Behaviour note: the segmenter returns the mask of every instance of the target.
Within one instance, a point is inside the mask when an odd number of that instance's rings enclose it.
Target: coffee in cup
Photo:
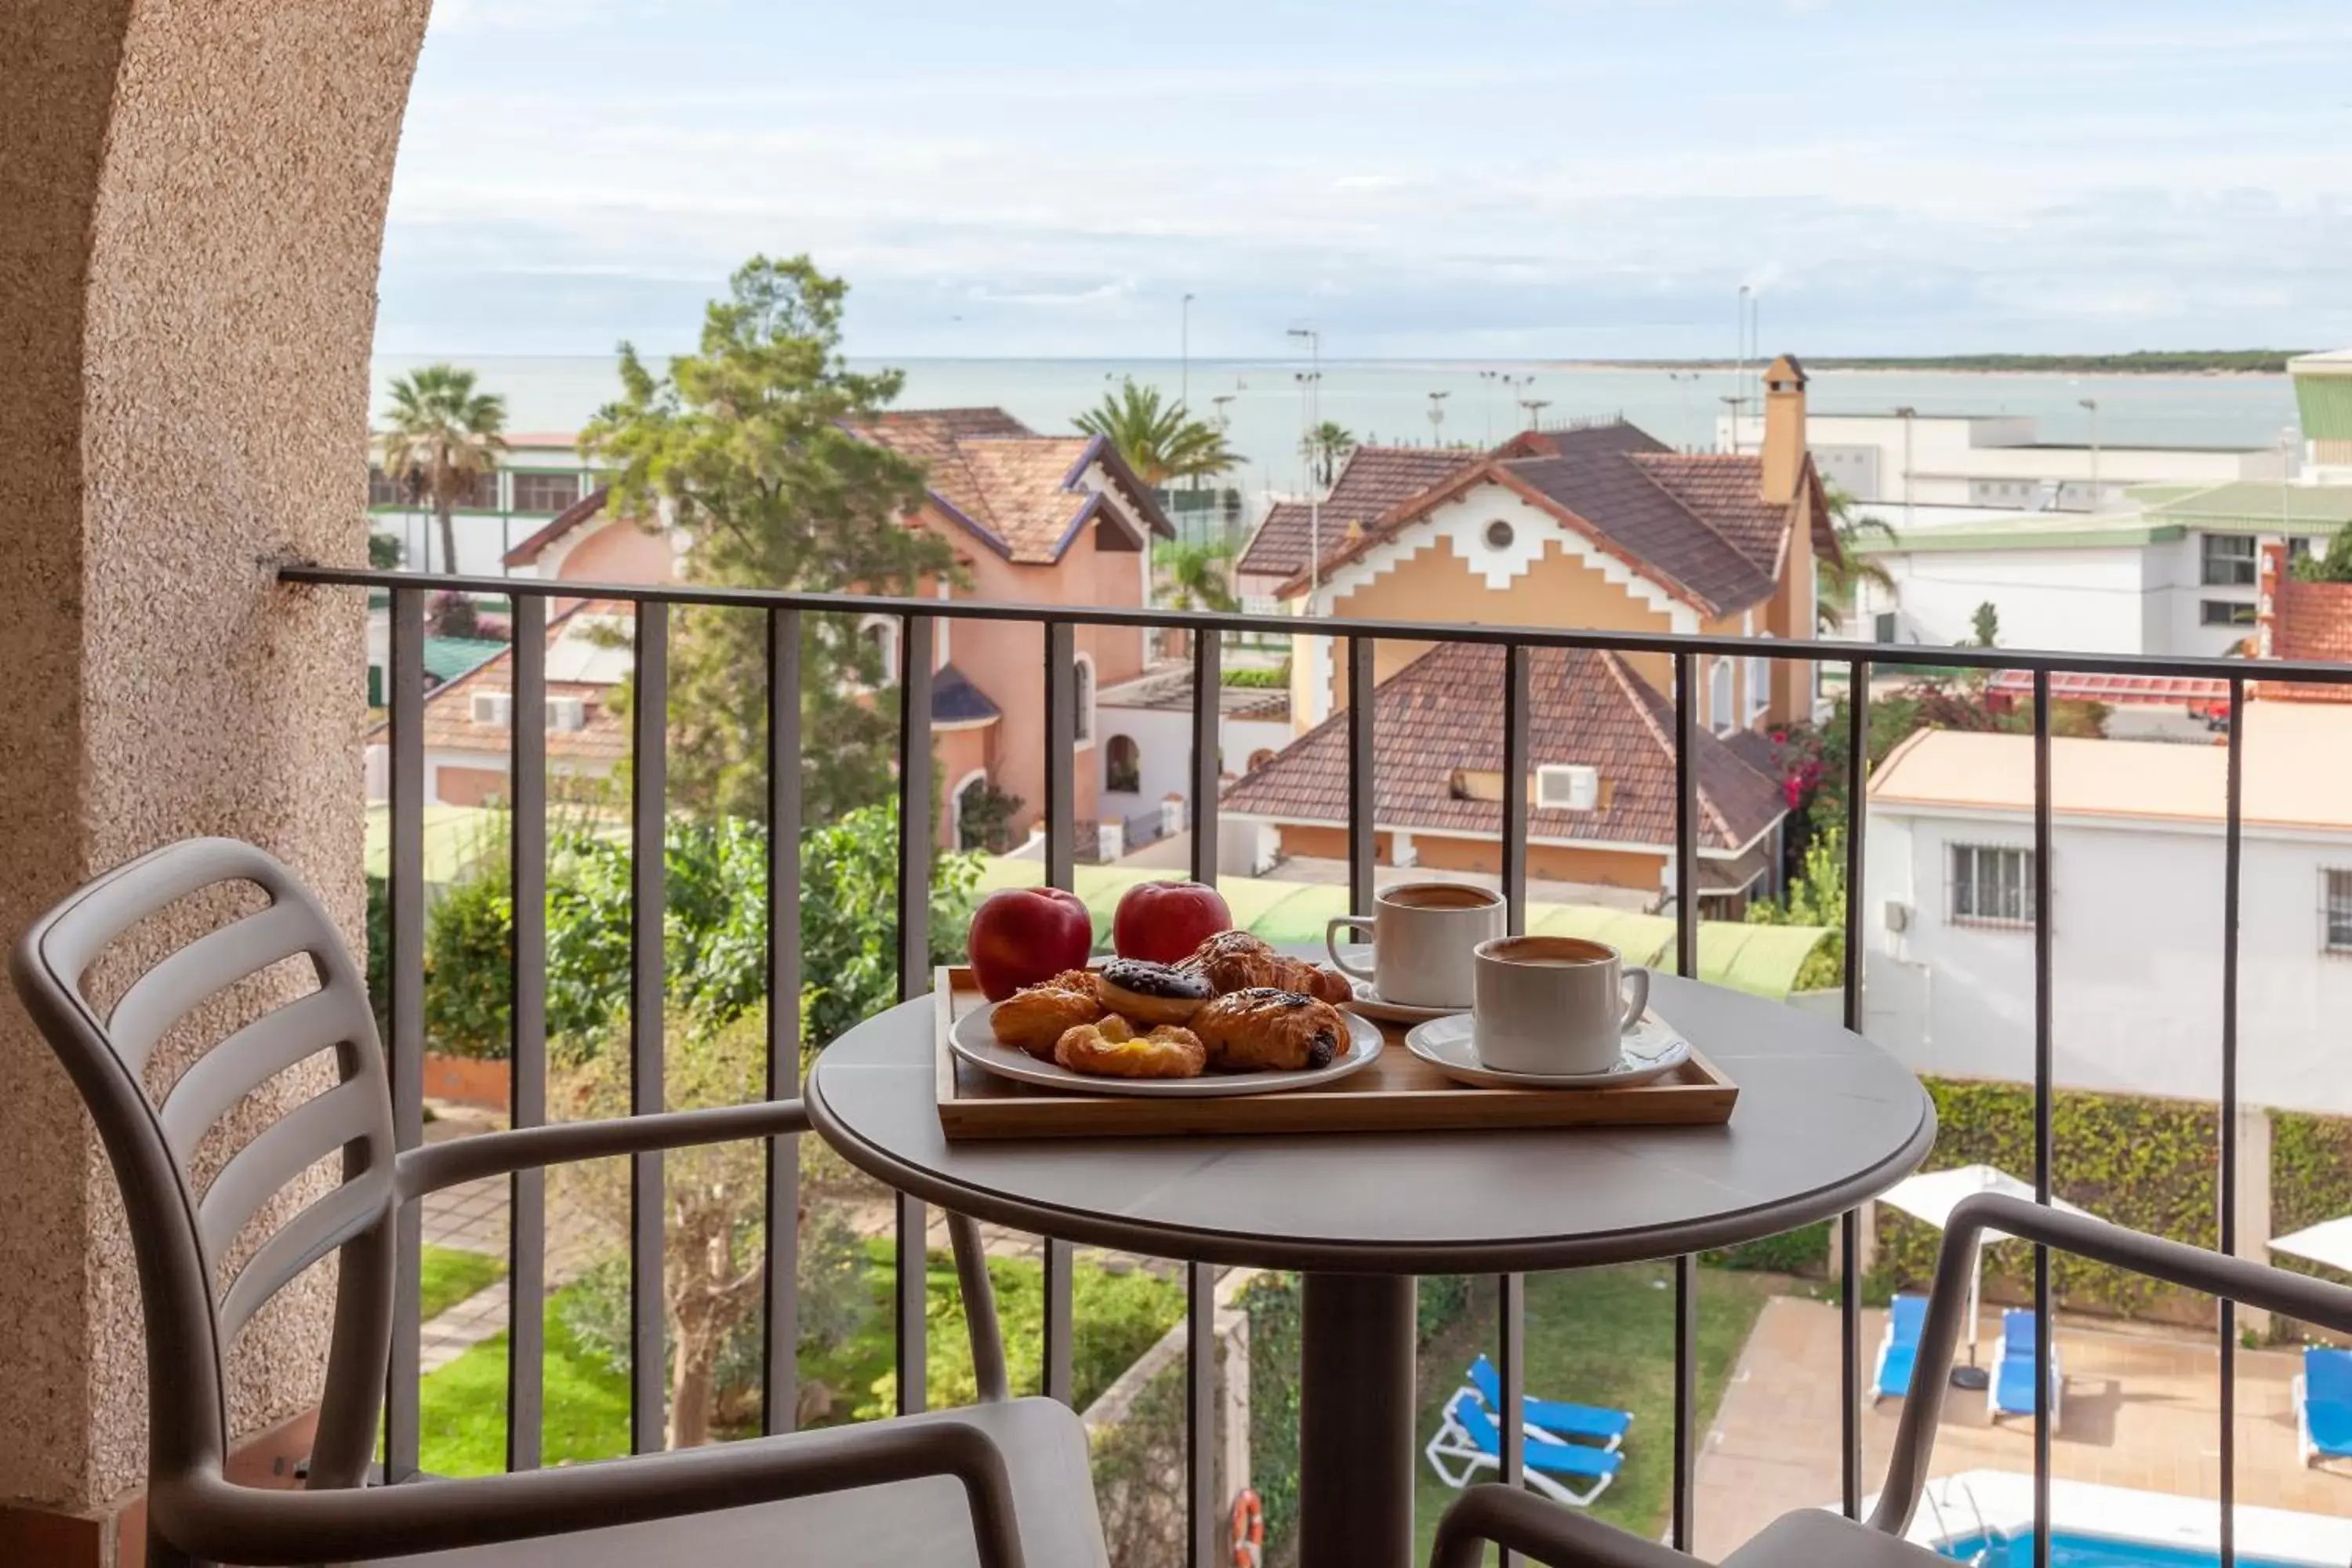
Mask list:
[[[1646,969],[1624,965],[1619,950],[1601,942],[1573,937],[1518,936],[1482,942],[1474,952],[1474,1045],[1480,1064],[1496,1071],[1545,1075],[1578,1075],[1608,1071],[1622,1059],[1623,1035],[1638,1025],[1646,1008],[1650,976]]]
[[[1497,893],[1472,884],[1431,881],[1394,885],[1377,893],[1372,914],[1339,916],[1327,924],[1327,943],[1333,963],[1344,973],[1371,982],[1381,1001],[1409,1007],[1458,1009],[1469,1006],[1474,990],[1474,952],[1479,944],[1500,935],[1505,926],[1505,904]],[[1369,970],[1350,964],[1340,953],[1341,933],[1370,929],[1374,938],[1374,963]]]

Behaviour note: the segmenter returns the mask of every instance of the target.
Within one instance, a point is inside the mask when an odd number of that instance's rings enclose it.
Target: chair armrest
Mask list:
[[[932,1476],[950,1476],[963,1484],[983,1568],[1023,1568],[1009,1474],[995,1439],[976,1427],[950,1419],[914,1425],[894,1422],[794,1435],[567,1468],[363,1489],[292,1491],[238,1487],[214,1470],[174,1478],[152,1489],[151,1518],[172,1544],[202,1559],[266,1565],[318,1563],[492,1544],[697,1514]]]
[[[1478,1568],[1485,1545],[1489,1542],[1556,1568],[1695,1568],[1696,1559],[1514,1487],[1489,1483],[1469,1488],[1441,1519],[1432,1553],[1431,1568]]]
[[[810,1131],[810,1123],[802,1100],[786,1100],[534,1127],[452,1140],[405,1151],[397,1157],[397,1197],[404,1202],[463,1182],[546,1165],[702,1144]]]
[[[1941,1402],[1963,1316],[1975,1252],[1985,1231],[1997,1231],[2167,1282],[2258,1307],[2343,1332],[2352,1332],[2352,1289],[2134,1231],[2091,1217],[2009,1197],[1980,1194],[1959,1202],[1947,1223],[1914,1369],[1884,1489],[1867,1523],[1873,1528],[1899,1537],[1906,1531],[1927,1472]]]

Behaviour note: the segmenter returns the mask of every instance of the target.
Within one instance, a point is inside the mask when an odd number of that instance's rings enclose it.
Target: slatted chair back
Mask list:
[[[202,838],[174,844],[124,865],[75,891],[26,931],[10,962],[16,988],[91,1113],[121,1189],[143,1294],[151,1390],[151,1484],[223,1464],[228,1441],[224,1360],[237,1335],[278,1290],[329,1253],[341,1252],[331,1351],[309,1484],[315,1488],[359,1485],[372,1459],[389,1349],[394,1273],[394,1142],[384,1060],[362,973],[325,910],[285,866],[258,848],[231,839]],[[93,964],[133,926],[191,896],[236,883],[259,889],[267,905],[190,941],[141,973],[102,1015],[85,988]],[[198,1056],[158,1098],[144,1088],[149,1058],[169,1032],[194,1009],[238,983],[296,957],[309,962],[319,988],[241,1026]],[[333,1053],[334,1085],[286,1112],[236,1151],[198,1196],[191,1168],[198,1146],[225,1113],[257,1088],[324,1051]],[[227,1271],[233,1243],[304,1171],[341,1152],[339,1183],[270,1230]]]

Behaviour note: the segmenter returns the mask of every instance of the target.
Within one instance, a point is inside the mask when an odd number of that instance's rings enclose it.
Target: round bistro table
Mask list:
[[[1882,1049],[1823,1019],[1753,996],[1662,974],[1654,978],[1653,1005],[1738,1085],[1731,1121],[1717,1126],[948,1142],[935,1108],[933,1001],[908,1002],[855,1027],[821,1054],[804,1091],[813,1124],[850,1163],[904,1193],[988,1222],[1066,1240],[1184,1260],[1303,1271],[1300,1535],[1302,1568],[1408,1568],[1412,1539],[1416,1275],[1534,1271],[1656,1259],[1770,1236],[1847,1210],[1912,1172],[1934,1141],[1933,1104],[1915,1077]]]

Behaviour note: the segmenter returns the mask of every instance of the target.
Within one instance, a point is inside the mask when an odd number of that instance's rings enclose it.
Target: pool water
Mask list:
[[[2202,1550],[2054,1531],[2051,1538],[2050,1568],[2219,1568],[2219,1553]],[[1949,1542],[1937,1549],[1942,1555],[1985,1568],[2033,1568],[2033,1538],[2030,1532],[2013,1535],[1977,1534]],[[2240,1568],[2292,1568],[2289,1564],[2239,1554],[2235,1560]]]

